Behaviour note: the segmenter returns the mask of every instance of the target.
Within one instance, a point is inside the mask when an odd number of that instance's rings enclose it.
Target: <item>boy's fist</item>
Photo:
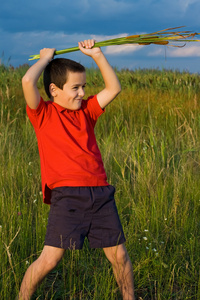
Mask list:
[[[87,39],[89,40],[85,40],[78,43],[80,51],[86,55],[91,56],[92,56],[101,52],[100,48],[98,47],[93,48],[95,44],[95,43],[94,39]]]

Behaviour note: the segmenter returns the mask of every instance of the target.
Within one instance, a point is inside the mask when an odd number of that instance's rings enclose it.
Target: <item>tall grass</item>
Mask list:
[[[110,184],[116,185],[116,201],[127,239],[126,245],[134,268],[136,299],[200,299],[200,243],[199,239],[200,225],[199,217],[200,211],[200,156],[199,152],[200,120],[200,76],[196,74],[181,73],[163,70],[139,70],[133,71],[123,70],[117,72],[122,85],[122,92],[101,117],[96,127],[96,133]],[[42,202],[39,159],[35,135],[25,112],[25,106],[21,88],[21,78],[27,69],[27,65],[16,69],[0,65],[0,72],[0,185],[0,299],[15,299],[25,271],[30,263],[38,257],[43,246],[49,207]],[[100,249],[90,250],[86,241],[82,251],[67,251],[63,260],[57,268],[49,274],[32,299],[121,299],[109,264]],[[87,69],[88,78],[87,95],[95,94],[102,88],[103,84],[100,74],[96,69]],[[40,80],[39,87],[43,95],[42,83]]]

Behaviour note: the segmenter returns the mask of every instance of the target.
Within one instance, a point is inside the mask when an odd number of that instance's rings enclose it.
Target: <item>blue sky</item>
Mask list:
[[[172,27],[181,26],[186,26],[185,30],[190,30],[194,32],[200,32],[200,0],[47,0],[36,0],[32,1],[12,0],[8,0],[1,3],[0,16],[0,58],[4,63],[8,63],[15,66],[26,63],[34,64],[28,61],[29,55],[39,53],[39,50],[44,47],[54,47],[58,50],[74,46],[77,46],[77,42],[89,38],[94,38],[99,41],[118,36],[122,36],[143,33],[148,33]],[[200,72],[200,43],[191,43],[182,48],[177,48],[155,45],[144,46],[110,47],[103,47],[102,49],[110,63],[115,67],[132,69],[143,68],[166,68],[184,70],[191,72]],[[89,67],[93,61],[79,52],[75,52],[63,56],[76,60]]]

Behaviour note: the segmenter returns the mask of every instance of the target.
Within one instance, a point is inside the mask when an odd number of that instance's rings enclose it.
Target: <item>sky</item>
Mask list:
[[[59,50],[70,47],[77,46],[78,41],[91,38],[100,41],[112,38],[136,34],[140,34],[149,33],[168,28],[180,26],[186,26],[181,30],[189,30],[193,32],[200,32],[200,0],[47,0],[17,0],[9,0],[1,2],[0,17],[0,62],[6,64],[16,67],[27,63],[31,65],[36,61],[28,61],[30,55],[39,53],[40,49],[45,47],[52,48]],[[187,43],[185,47],[181,48],[158,45],[138,46],[117,46],[101,47],[111,65],[119,69],[126,68],[133,70],[138,69],[151,68],[168,69],[198,73],[200,72],[200,42]],[[94,66],[93,60],[79,51],[67,54],[61,56],[78,61],[87,67]]]

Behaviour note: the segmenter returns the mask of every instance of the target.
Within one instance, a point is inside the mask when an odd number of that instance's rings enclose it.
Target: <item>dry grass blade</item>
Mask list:
[[[165,29],[153,33],[147,34],[136,35],[132,35],[125,37],[111,39],[99,42],[96,42],[94,47],[100,47],[116,45],[132,44],[145,45],[155,44],[158,45],[169,45],[175,47],[183,47],[185,46],[187,42],[200,42],[200,40],[194,38],[200,34],[200,33],[193,32],[189,31],[179,31],[181,30],[176,31],[176,30],[184,27],[185,26],[180,26],[178,27]],[[73,48],[69,48],[61,50],[55,51],[55,55],[58,55],[71,52],[78,51],[79,51],[79,47],[71,47]],[[39,54],[36,55],[31,55],[29,60],[33,60],[41,58]],[[182,43],[182,45],[174,45],[174,43]]]

